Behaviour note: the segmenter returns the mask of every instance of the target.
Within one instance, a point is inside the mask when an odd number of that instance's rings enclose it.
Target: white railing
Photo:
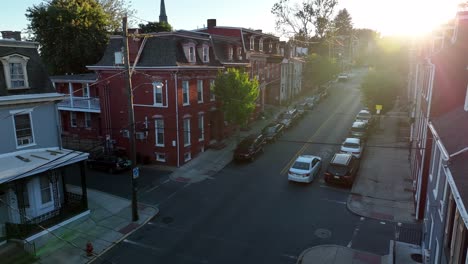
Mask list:
[[[80,97],[72,96],[67,99],[63,100],[63,101],[58,103],[58,107],[61,108],[66,108],[70,109],[71,108],[83,110],[85,109],[90,110],[100,111],[100,105],[99,98],[85,97]]]

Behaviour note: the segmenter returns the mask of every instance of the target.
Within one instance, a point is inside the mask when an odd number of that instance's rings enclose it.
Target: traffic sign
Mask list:
[[[377,105],[375,106],[376,110],[382,110],[383,109],[383,105]]]
[[[133,167],[133,178],[135,179],[139,177],[139,167],[135,167],[134,169]]]

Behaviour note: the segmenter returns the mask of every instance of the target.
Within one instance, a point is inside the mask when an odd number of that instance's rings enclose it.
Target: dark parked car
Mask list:
[[[368,124],[365,122],[359,121],[355,121],[352,126],[349,133],[350,135],[350,137],[357,138],[362,139],[360,140],[365,140],[367,139],[368,131]]]
[[[332,183],[343,184],[350,187],[353,183],[356,177],[357,172],[359,169],[360,163],[358,159],[351,154],[347,153],[336,153],[333,157],[325,173],[324,179],[326,183]]]
[[[116,156],[117,155],[108,155],[102,154],[104,155],[100,155],[89,158],[87,161],[88,168],[106,171],[110,173],[114,173],[122,171],[131,168],[131,161],[125,158]]]
[[[262,152],[263,152],[263,145],[265,144],[265,140],[264,135],[261,134],[257,135],[250,135],[242,140],[234,151],[234,159],[235,161],[239,161],[246,160],[253,161],[258,154]]]
[[[263,137],[264,136],[266,141],[276,141],[276,139],[282,135],[284,131],[284,125],[281,123],[272,123],[268,125],[262,130]]]

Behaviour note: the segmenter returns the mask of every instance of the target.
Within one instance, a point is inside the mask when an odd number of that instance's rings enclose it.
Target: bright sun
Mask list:
[[[400,6],[399,10],[395,10],[394,19],[385,21],[382,26],[382,33],[387,32],[388,35],[401,35],[418,36],[427,33],[455,17],[457,6],[459,0],[440,0],[436,1],[432,0],[425,1],[413,0],[408,1],[404,1],[404,5]]]

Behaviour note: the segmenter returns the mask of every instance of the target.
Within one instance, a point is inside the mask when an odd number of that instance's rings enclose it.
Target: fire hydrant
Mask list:
[[[86,250],[87,256],[93,256],[93,251],[94,249],[92,243],[88,241],[86,245]]]

